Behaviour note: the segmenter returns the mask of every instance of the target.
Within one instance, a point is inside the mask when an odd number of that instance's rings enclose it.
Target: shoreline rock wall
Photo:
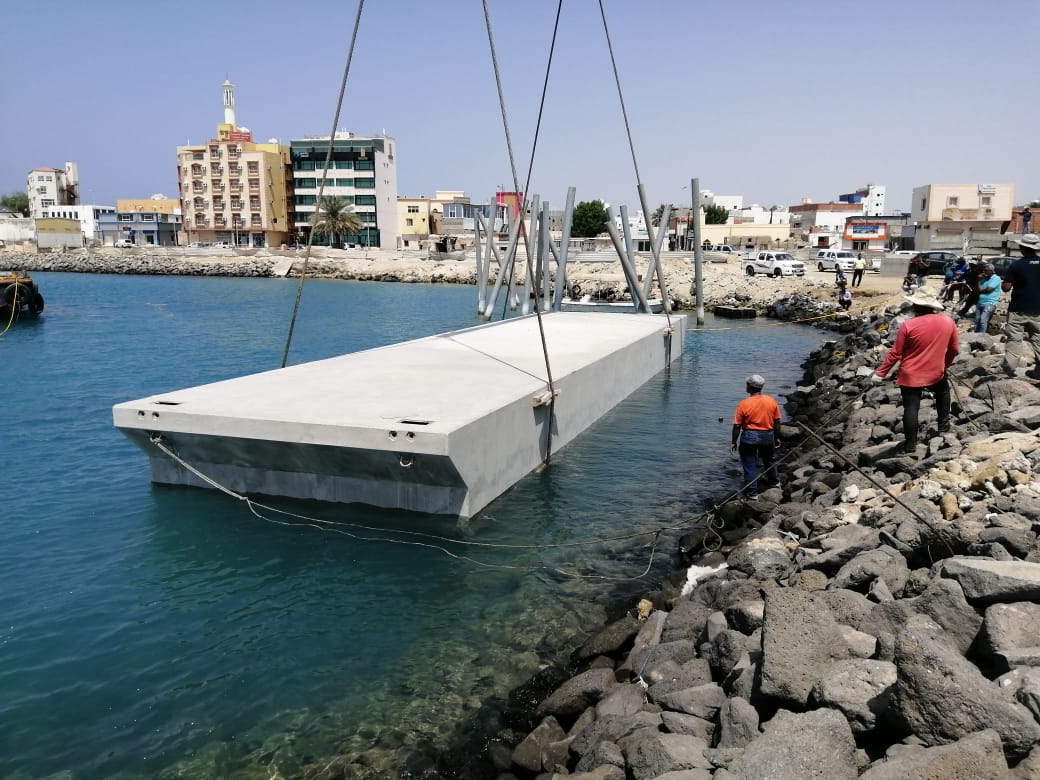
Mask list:
[[[592,780],[750,780],[762,778],[1040,778],[1040,437],[1040,383],[1000,375],[1001,343],[990,335],[962,335],[962,354],[954,365],[954,431],[940,434],[930,398],[922,406],[922,443],[914,455],[903,455],[898,388],[894,384],[872,385],[869,378],[894,336],[897,322],[886,312],[815,352],[805,364],[806,383],[789,398],[781,489],[766,490],[757,500],[716,500],[713,529],[694,527],[679,543],[680,568],[657,592],[574,651],[566,668],[549,668],[515,693],[511,710],[480,756],[455,754],[452,776]]]

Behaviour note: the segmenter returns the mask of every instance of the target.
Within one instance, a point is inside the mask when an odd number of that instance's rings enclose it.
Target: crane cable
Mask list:
[[[500,72],[487,0],[482,0],[482,4],[496,84],[514,190],[519,192],[519,182],[505,102]],[[535,294],[535,310],[546,373],[549,395],[546,426],[546,447],[542,467],[550,465],[552,450],[552,432],[554,420],[556,391],[554,382],[542,315]],[[523,221],[526,214],[526,192],[519,217],[521,221],[521,232],[524,236],[527,247],[526,256],[526,270],[533,287],[534,279],[530,248]],[[545,87],[543,87],[542,102],[544,106]],[[548,84],[548,67],[544,84]],[[557,16],[557,26],[559,19],[559,6]],[[555,30],[552,43],[555,45]],[[541,108],[539,114],[539,124],[541,115]],[[533,167],[533,152],[531,164]],[[551,51],[549,61],[551,65]]]
[[[323,173],[316,198],[315,216],[320,215],[327,174],[332,156],[335,136],[341,113],[350,68],[355,48],[363,8],[365,0],[359,0],[354,24],[342,77],[331,131],[330,131]],[[309,233],[294,305],[281,364],[282,369],[286,366],[296,321],[299,310],[313,244],[314,230],[312,229]]]

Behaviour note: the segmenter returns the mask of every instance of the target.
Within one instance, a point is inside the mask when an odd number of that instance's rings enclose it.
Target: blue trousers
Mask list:
[[[748,495],[757,494],[759,490],[758,479],[758,461],[761,457],[763,467],[762,480],[764,486],[772,486],[778,484],[778,480],[774,463],[774,446],[775,440],[773,431],[758,431],[745,429],[741,431],[738,451],[742,467],[745,487],[744,492]]]

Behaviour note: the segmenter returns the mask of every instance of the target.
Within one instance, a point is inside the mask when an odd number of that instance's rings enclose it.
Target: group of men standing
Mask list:
[[[959,352],[958,328],[954,319],[945,314],[943,301],[919,288],[908,300],[913,308],[913,316],[900,325],[893,345],[871,379],[881,383],[895,366],[899,364],[897,383],[900,389],[903,409],[904,450],[908,455],[916,453],[919,431],[919,410],[924,391],[930,391],[935,399],[939,433],[951,430],[951,394],[947,371]],[[1010,293],[1003,371],[1008,377],[1018,376],[1028,346],[1033,355],[1033,367],[1023,375],[1040,381],[1040,234],[1027,234],[1017,241],[1022,256],[1011,263],[1003,280],[989,263],[982,264],[978,274],[975,331],[985,333],[1002,291]],[[747,397],[738,404],[733,421],[731,449],[739,452],[744,478],[743,495],[757,498],[760,482],[767,488],[778,484],[775,463],[775,448],[780,447],[781,417],[777,401],[762,392],[766,380],[756,373],[746,379]],[[761,476],[757,473],[760,459],[764,470]]]

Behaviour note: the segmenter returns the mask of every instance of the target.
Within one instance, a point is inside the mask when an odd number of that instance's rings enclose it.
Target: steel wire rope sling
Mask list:
[[[625,103],[605,13],[602,0],[598,1],[602,22],[623,118],[628,143],[633,165],[641,207],[645,216],[650,213],[647,202],[645,188],[641,180]],[[651,274],[656,272],[662,298],[662,304],[668,326],[668,334],[666,342],[668,349],[664,359],[667,367],[670,354],[672,325],[670,315],[670,302],[660,262],[660,250],[658,242],[654,240],[652,225],[647,223],[648,234],[650,241],[652,264]],[[643,289],[649,293],[649,285]]]
[[[505,103],[497,55],[491,23],[487,0],[482,0],[482,4],[496,84],[514,190],[519,191],[519,183]],[[547,412],[548,416],[546,428],[546,451],[541,468],[550,464],[552,448],[552,427],[555,414],[555,400],[557,394],[551,368],[542,315],[535,290],[535,310],[546,373],[549,396]],[[524,228],[523,221],[527,208],[527,193],[525,192],[520,215],[522,233],[525,241],[526,269],[529,280],[534,281],[533,268],[528,237]],[[552,49],[550,51],[542,97],[542,106],[539,111],[539,127],[547,88],[549,67],[552,59]],[[562,1],[558,5],[556,24],[557,28]],[[534,148],[532,154],[528,176],[533,165]],[[555,45],[556,32],[554,27],[553,49]],[[537,145],[537,127],[534,142]]]
[[[535,157],[540,131],[548,85],[558,32],[563,0],[558,0],[558,4],[543,84],[527,173],[523,190],[524,194],[521,215],[526,213]],[[493,41],[486,1],[483,3],[492,59],[494,64],[501,108],[506,129],[507,144],[514,181],[514,190],[517,189],[516,173],[513,161],[509,130],[505,118],[504,100],[500,82],[498,78],[497,54]],[[527,268],[530,279],[533,271],[530,258],[530,239],[522,219],[520,227],[525,244],[525,250],[527,254]],[[512,285],[514,264],[510,262],[507,280],[507,291]],[[532,290],[537,310],[539,290],[532,279]],[[506,309],[510,295],[504,296],[501,320],[505,318]]]
[[[341,82],[333,121],[328,143],[324,166],[325,174],[328,171],[332,156],[336,132],[339,123],[348,77],[355,48],[363,8],[365,0],[359,0],[356,13],[355,20]],[[281,364],[282,369],[286,366],[296,321],[301,302],[303,289],[306,278],[312,248],[314,231],[309,232],[301,273]],[[316,222],[321,210],[321,205],[327,176],[323,174],[316,198],[315,214]]]

